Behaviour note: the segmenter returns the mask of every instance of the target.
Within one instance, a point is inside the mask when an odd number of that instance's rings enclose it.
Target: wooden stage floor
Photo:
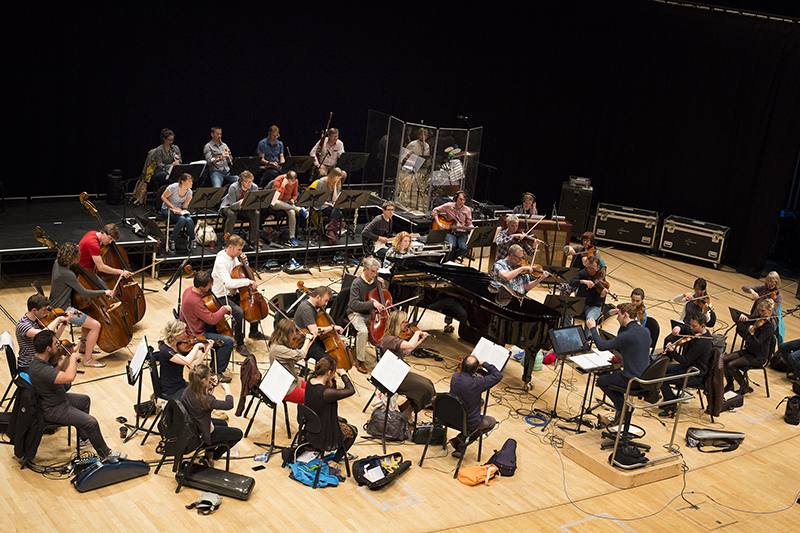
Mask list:
[[[800,428],[783,423],[783,405],[776,411],[776,404],[792,391],[784,374],[768,369],[771,398],[766,397],[762,373],[754,371],[755,392],[747,396],[744,408],[722,414],[713,425],[694,399],[684,407],[677,440],[684,455],[686,474],[622,490],[565,456],[562,443],[580,438],[599,448],[600,432],[596,429],[579,436],[550,425],[545,432],[525,421],[532,409],[551,410],[555,398],[557,373],[551,366],[533,374],[533,391],[523,391],[521,365],[510,361],[501,384],[493,389],[488,412],[501,423],[484,442],[483,461],[509,437],[519,441],[517,475],[499,480],[490,487],[469,487],[451,479],[457,461],[439,447],[430,449],[423,468],[417,466],[423,446],[408,443],[388,445],[414,464],[397,482],[379,493],[359,488],[352,478],[339,487],[314,490],[291,480],[274,457],[264,470],[254,472],[252,455],[264,451],[253,443],[269,441],[270,415],[262,408],[249,437],[241,442],[231,470],[256,478],[255,490],[248,502],[225,498],[221,508],[209,517],[185,509],[201,492],[187,487],[177,494],[171,469],[80,495],[65,479],[51,479],[28,470],[21,471],[9,445],[0,457],[1,531],[49,532],[118,531],[154,532],[183,530],[353,532],[394,531],[412,532],[577,531],[798,531],[800,512],[793,504],[800,489],[795,463],[800,453]],[[727,306],[749,309],[750,301],[738,288],[758,281],[735,272],[604,247],[603,256],[610,270],[611,290],[625,300],[632,287],[643,287],[649,299],[668,299],[689,289],[695,277],[706,277],[710,294],[734,288],[714,301],[721,320],[716,328],[722,333],[729,325]],[[127,452],[131,459],[157,460],[155,437],[141,447],[141,436],[123,445],[114,419],[122,415],[133,421],[136,388],[128,385],[123,372],[132,355],[127,349],[100,357],[108,366],[80,374],[73,390],[92,396],[92,408],[111,447]],[[473,348],[454,334],[444,333],[442,315],[427,311],[421,327],[437,335],[423,345],[442,352],[445,362],[412,358],[413,370],[432,378],[438,391],[447,391],[458,357]],[[683,446],[686,429],[693,426],[742,431],[747,436],[738,450],[728,453],[703,454]],[[177,299],[177,283],[167,292],[147,293],[147,316],[134,330],[133,348],[145,334],[153,346]],[[282,275],[267,285],[266,296],[292,291],[299,280],[311,287],[340,278],[341,268],[326,268],[301,276]],[[586,378],[566,367],[558,403],[559,415],[578,415]],[[20,275],[6,279],[0,297],[3,306],[17,319],[24,313],[32,277]],[[361,429],[367,418],[361,411],[372,391],[363,375],[351,372],[359,394],[340,402],[340,414]],[[644,427],[656,457],[672,431],[653,412],[637,411],[634,421]],[[71,455],[62,431],[43,439],[36,461],[41,464],[62,463]],[[679,306],[663,305],[648,312],[663,326],[679,314]],[[351,451],[361,457],[380,453],[380,443],[359,439]],[[795,316],[786,319],[786,339],[800,338],[800,320]],[[266,345],[248,340],[248,345],[266,370]],[[795,285],[785,283],[784,310],[796,307]],[[464,466],[478,464],[474,445],[465,456]],[[289,443],[280,419],[275,441]],[[230,414],[231,424],[244,429],[248,421]],[[538,287],[530,296],[543,301],[546,291]],[[0,384],[4,390],[9,378],[4,364]],[[234,395],[241,389],[234,366]],[[696,510],[680,497],[685,482],[685,499],[699,506]],[[430,421],[430,411],[422,411],[419,421]],[[262,323],[268,334],[272,328],[271,318]],[[3,330],[12,331],[12,324],[4,318]],[[289,406],[293,433],[295,407]],[[146,379],[143,390],[149,397],[150,385]],[[616,332],[616,320],[606,326]]]

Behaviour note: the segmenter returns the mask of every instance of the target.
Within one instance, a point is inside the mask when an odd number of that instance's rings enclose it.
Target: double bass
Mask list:
[[[132,276],[127,279],[118,279],[119,275],[95,272],[109,287],[116,287],[116,294],[122,302],[125,307],[129,321],[131,325],[138,323],[144,316],[146,309],[146,305],[144,293],[138,283],[134,281]],[[114,241],[109,244],[101,246],[100,254],[104,263],[112,268],[132,272],[126,252]],[[101,228],[105,226],[95,206],[88,199],[88,193],[83,192],[78,196],[81,203],[97,220],[101,226]]]
[[[330,331],[320,335],[318,337],[323,343],[326,351],[331,357],[337,361],[338,367],[346,371],[352,368],[353,362],[352,356],[345,342],[343,342],[335,328],[336,324],[324,308],[317,312],[315,323],[318,328],[324,328],[331,327]],[[311,297],[312,291],[306,287],[302,281],[298,281],[297,287]]]

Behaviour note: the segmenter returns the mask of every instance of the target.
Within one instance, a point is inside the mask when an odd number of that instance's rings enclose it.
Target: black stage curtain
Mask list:
[[[763,266],[798,151],[800,35],[796,24],[640,0],[542,0],[520,4],[380,6],[344,2],[318,13],[309,5],[261,8],[251,5],[160,5],[157,10],[119,2],[95,11],[78,5],[27,6],[9,27],[10,135],[2,178],[6,197],[107,191],[106,174],[119,167],[127,179],[139,175],[147,150],[156,146],[160,128],[171,127],[187,161],[200,159],[210,125],[220,125],[234,155],[251,155],[271,124],[279,124],[282,138],[296,155],[308,153],[331,110],[347,151],[363,150],[368,109],[443,127],[465,126],[455,115],[464,115],[485,128],[480,161],[498,167],[490,182],[481,170],[475,197],[514,206],[526,189],[537,193],[540,209],[548,213],[568,175],[588,176],[595,186],[594,203],[599,201],[652,209],[733,227],[726,261],[756,274]]]

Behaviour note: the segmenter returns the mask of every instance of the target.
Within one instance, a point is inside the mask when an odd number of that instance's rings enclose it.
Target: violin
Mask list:
[[[756,321],[754,325],[753,326],[754,329],[757,329],[761,327],[767,323],[770,319],[769,317],[765,318],[762,318]]]
[[[610,284],[605,278],[602,273],[598,270],[595,274],[590,275],[589,279],[594,282],[594,289],[596,289],[598,293],[602,294],[603,290],[609,290]],[[611,296],[614,301],[617,301],[617,297],[615,294],[608,292],[608,295]]]
[[[365,301],[376,302],[381,303],[384,307],[383,311],[379,312],[373,307],[370,312],[370,318],[368,326],[368,334],[369,342],[374,346],[379,346],[384,334],[389,315],[388,308],[392,306],[392,301],[390,293],[381,286],[379,281],[376,287],[365,296]]]
[[[709,312],[714,309],[710,301],[710,297],[707,293],[703,295],[698,297],[694,295],[690,301],[694,303],[699,307],[704,308],[707,304]]]
[[[642,303],[636,308],[636,312],[638,320],[641,324],[645,319],[645,307],[644,303]]]
[[[244,317],[247,322],[259,322],[264,319],[269,315],[269,309],[264,297],[258,290],[253,288],[251,284],[246,286],[239,288],[240,306],[244,312]],[[247,261],[246,256],[241,255],[241,263],[234,268],[231,273],[231,278],[236,279],[247,279],[252,282],[255,281],[255,276]]]
[[[58,365],[62,359],[70,357],[72,353],[76,350],[76,345],[66,339],[64,339],[59,341],[57,348],[52,352],[50,357],[49,362],[54,367]]]
[[[138,323],[144,316],[146,309],[146,304],[143,289],[131,278],[120,280],[118,275],[95,271],[96,275],[102,279],[108,286],[112,286],[125,307],[129,321],[131,325]],[[109,244],[101,246],[100,254],[104,263],[112,268],[132,272],[126,252],[114,241]],[[102,228],[104,224],[95,206],[89,201],[87,192],[83,192],[78,196],[81,203],[97,220]]]
[[[672,346],[676,348],[685,344],[692,340],[699,338],[702,334],[698,333],[691,336],[687,336],[683,337],[672,344]]]
[[[320,309],[317,313],[315,322],[318,328],[326,328],[331,327],[330,331],[326,332],[318,337],[323,342],[326,351],[330,356],[336,360],[339,367],[346,371],[350,369],[353,365],[353,359],[349,349],[340,337],[335,328],[335,323],[328,313],[324,309]],[[312,291],[306,287],[302,281],[298,281],[297,287],[311,297]],[[299,331],[307,333],[307,329]]]

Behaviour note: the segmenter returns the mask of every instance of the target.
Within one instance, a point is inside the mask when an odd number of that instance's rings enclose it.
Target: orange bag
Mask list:
[[[486,465],[477,465],[460,469],[458,475],[458,480],[462,483],[468,485],[474,485],[483,484],[490,485],[501,475],[498,468],[492,464]]]

